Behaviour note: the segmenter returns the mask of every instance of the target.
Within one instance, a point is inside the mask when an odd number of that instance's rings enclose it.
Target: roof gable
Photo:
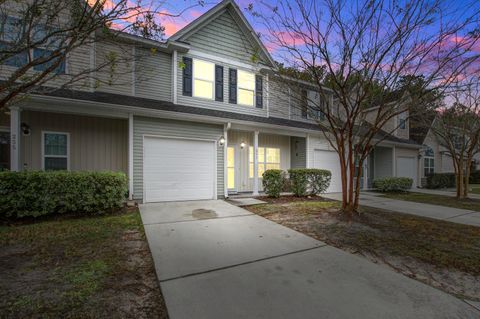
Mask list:
[[[170,37],[169,41],[187,42],[194,46],[206,51],[219,52],[225,53],[229,57],[251,62],[257,61],[270,66],[274,67],[275,63],[267,50],[247,20],[233,0],[224,0],[201,16]]]

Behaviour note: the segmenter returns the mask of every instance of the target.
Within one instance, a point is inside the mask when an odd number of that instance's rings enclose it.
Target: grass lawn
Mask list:
[[[108,216],[76,218],[38,222],[38,223],[0,227],[0,311],[2,318],[50,317],[55,318],[96,318],[100,317],[117,318],[167,318],[167,315],[138,211]]]
[[[470,187],[470,192],[474,194],[480,194],[480,185],[478,184],[471,184],[469,185]]]
[[[283,200],[274,200],[267,204],[251,206],[246,208],[259,215],[323,241],[333,246],[355,253],[361,254],[374,261],[388,266],[404,274],[446,291],[469,299],[480,300],[480,228],[409,215],[369,208],[362,208],[361,216],[357,216],[348,221],[338,208],[338,202],[320,200],[314,201],[300,201],[290,202]]]
[[[467,199],[459,200],[451,196],[443,195],[417,193],[411,192],[413,193],[387,193],[381,196],[383,196],[394,199],[410,201],[444,206],[463,209],[476,211],[480,211],[480,200],[476,199]]]

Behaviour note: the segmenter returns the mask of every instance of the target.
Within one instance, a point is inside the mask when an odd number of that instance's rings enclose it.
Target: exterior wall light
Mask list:
[[[219,140],[219,145],[222,146],[225,144],[225,138],[222,136]]]
[[[246,144],[243,140],[240,145],[241,149],[244,149],[246,145]]]

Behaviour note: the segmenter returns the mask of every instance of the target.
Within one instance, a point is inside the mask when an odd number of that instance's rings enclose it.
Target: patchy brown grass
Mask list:
[[[32,224],[0,227],[0,296],[0,312],[3,318],[22,318],[39,316],[57,318],[119,318],[168,318],[166,310],[154,269],[139,213],[136,211],[113,216],[91,217],[48,221]]]
[[[246,207],[251,211],[259,215],[323,241],[333,246],[355,253],[359,253],[376,262],[383,263],[408,276],[415,278],[451,293],[470,299],[480,300],[480,228],[410,215],[397,213],[371,208],[362,208],[361,215],[349,220],[338,210],[338,202],[325,201],[271,203]]]

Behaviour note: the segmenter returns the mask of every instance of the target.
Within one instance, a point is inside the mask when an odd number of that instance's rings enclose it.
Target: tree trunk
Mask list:
[[[464,180],[463,163],[460,163],[459,168],[458,166],[457,183],[457,199],[463,199],[464,193]],[[463,159],[462,160],[463,162]]]
[[[358,171],[355,186],[355,197],[353,205],[356,212],[358,212],[359,205],[360,185],[361,184],[360,182],[362,177],[363,171],[363,164],[364,160],[359,159],[358,166]]]

